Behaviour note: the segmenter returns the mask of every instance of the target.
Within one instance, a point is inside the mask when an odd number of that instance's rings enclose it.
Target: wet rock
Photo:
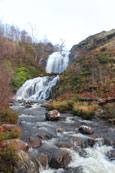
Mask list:
[[[54,131],[50,131],[49,129],[49,131],[45,129],[39,129],[37,136],[42,139],[50,139],[57,136],[56,132]]]
[[[46,112],[46,120],[51,120],[49,121],[58,120],[60,117],[60,113],[56,110],[51,110],[53,111]]]
[[[114,141],[111,139],[107,137],[105,137],[104,140],[104,145],[111,146],[115,145],[114,144]]]
[[[15,165],[14,166],[14,173],[39,173],[39,164],[37,164],[37,162],[31,157],[33,156],[31,156],[27,153],[23,151],[19,151],[18,154],[17,158],[18,158],[16,161]]]
[[[65,151],[64,151],[61,149],[57,149],[56,147],[42,146],[38,149],[38,157],[40,153],[43,153],[48,156],[48,163],[51,168],[57,168],[55,169],[62,168],[66,168],[71,159],[69,152]]]
[[[71,158],[68,152],[66,151],[56,151],[52,156],[49,164],[50,166],[50,167],[58,169],[59,168],[66,168],[69,163],[71,159]]]
[[[82,148],[91,147],[93,147],[96,142],[93,138],[79,138],[76,140],[76,144]]]
[[[45,169],[47,167],[48,163],[48,155],[43,153],[39,153],[39,155],[37,157],[37,162],[41,164],[39,165],[42,165]]]
[[[14,146],[15,144],[18,150],[28,151],[28,149],[27,144],[19,139],[10,139],[8,140],[3,140],[1,145],[3,146],[1,147],[5,147],[9,145],[13,145]]]
[[[80,150],[79,153],[80,156],[86,158],[88,157],[88,155],[86,151],[84,150]]]
[[[39,148],[40,147],[42,143],[41,139],[32,137],[31,138],[30,136],[29,141],[28,147],[37,148]]]
[[[83,173],[83,171],[81,167],[75,167],[73,168],[70,167],[66,168],[66,170],[62,173]]]
[[[113,160],[115,160],[115,149],[112,149],[114,150],[109,150],[111,151],[107,152],[106,156],[112,161]]]
[[[80,133],[88,135],[92,135],[94,133],[94,129],[88,126],[80,126],[79,131]]]

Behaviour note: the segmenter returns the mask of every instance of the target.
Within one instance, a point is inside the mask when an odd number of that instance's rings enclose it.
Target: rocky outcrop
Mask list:
[[[85,55],[90,51],[98,47],[102,46],[102,49],[105,49],[106,49],[104,45],[104,48],[103,48],[103,44],[105,44],[111,41],[110,40],[115,43],[115,29],[112,30],[107,32],[105,31],[104,31],[100,33],[90,36],[78,44],[73,46],[71,50],[70,58],[79,59],[83,57]],[[111,47],[111,43],[110,45],[106,45],[110,47]]]
[[[39,173],[39,165],[34,159],[33,157],[32,159],[32,156],[25,152],[21,150],[18,152],[18,154],[17,158],[18,158],[16,161],[15,165],[14,166],[14,173]]]
[[[46,112],[46,120],[51,120],[49,121],[58,120],[60,117],[60,113],[56,110],[51,110],[53,111]]]

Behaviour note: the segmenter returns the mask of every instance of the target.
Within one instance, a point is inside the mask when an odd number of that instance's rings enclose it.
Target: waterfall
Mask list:
[[[13,97],[17,100],[23,100],[21,99],[28,100],[45,100],[49,98],[51,94],[52,89],[56,84],[59,79],[59,75],[55,76],[38,77],[33,79],[28,80],[21,86],[17,92],[15,97]],[[46,69],[46,72],[49,73],[59,74],[63,72],[68,67],[69,63],[69,52],[65,51],[61,52],[56,52],[50,55],[48,58]]]
[[[55,76],[51,76],[39,77],[32,79],[26,81],[19,89],[16,94],[15,99],[20,100],[22,99],[27,100],[45,100],[49,98],[50,96],[50,92],[51,94],[52,87],[54,87],[59,79],[59,75]]]
[[[61,52],[55,52],[48,57],[47,65],[46,68],[46,72],[49,73],[59,74],[64,72],[68,66],[69,64],[69,52],[65,51]]]

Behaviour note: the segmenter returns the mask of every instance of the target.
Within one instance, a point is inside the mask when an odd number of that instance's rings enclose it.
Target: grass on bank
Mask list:
[[[93,115],[94,115],[96,111],[99,107],[96,103],[90,104],[86,102],[78,102],[80,101],[75,102],[71,100],[72,101],[63,100],[65,101],[59,101],[53,100],[50,104],[46,104],[46,107],[49,111],[55,109],[59,111],[61,113],[65,113],[69,112],[74,114],[75,115],[80,116],[84,119],[91,119]]]

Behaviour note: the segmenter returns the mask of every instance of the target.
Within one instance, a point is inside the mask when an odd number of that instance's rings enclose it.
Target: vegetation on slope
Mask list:
[[[57,93],[59,96],[68,93],[74,94],[78,94],[82,97],[94,97],[102,98],[115,97],[115,45],[114,47],[115,39],[115,35],[112,38],[105,42],[101,42],[101,45],[98,46],[98,43],[93,49],[86,52],[85,52],[84,56],[81,56],[81,58],[77,58],[73,64],[62,74],[60,78],[60,82],[58,84],[58,91]],[[75,49],[74,51],[76,52],[73,52],[77,54]],[[89,39],[92,39],[93,35],[92,37]],[[82,50],[83,52],[83,47]],[[115,30],[114,33],[115,34]]]
[[[95,116],[99,118],[103,119],[111,123],[115,124],[115,102],[114,104],[115,99],[112,101],[112,98],[115,98],[115,30],[107,32],[103,32],[89,37],[77,45],[73,46],[71,52],[70,57],[74,58],[74,63],[70,65],[66,71],[60,76],[60,80],[57,86],[57,99],[46,106],[49,110],[53,109],[57,109],[61,112],[66,112],[70,111],[76,115],[81,116],[85,119],[90,119]],[[71,102],[71,107],[69,106]]]

